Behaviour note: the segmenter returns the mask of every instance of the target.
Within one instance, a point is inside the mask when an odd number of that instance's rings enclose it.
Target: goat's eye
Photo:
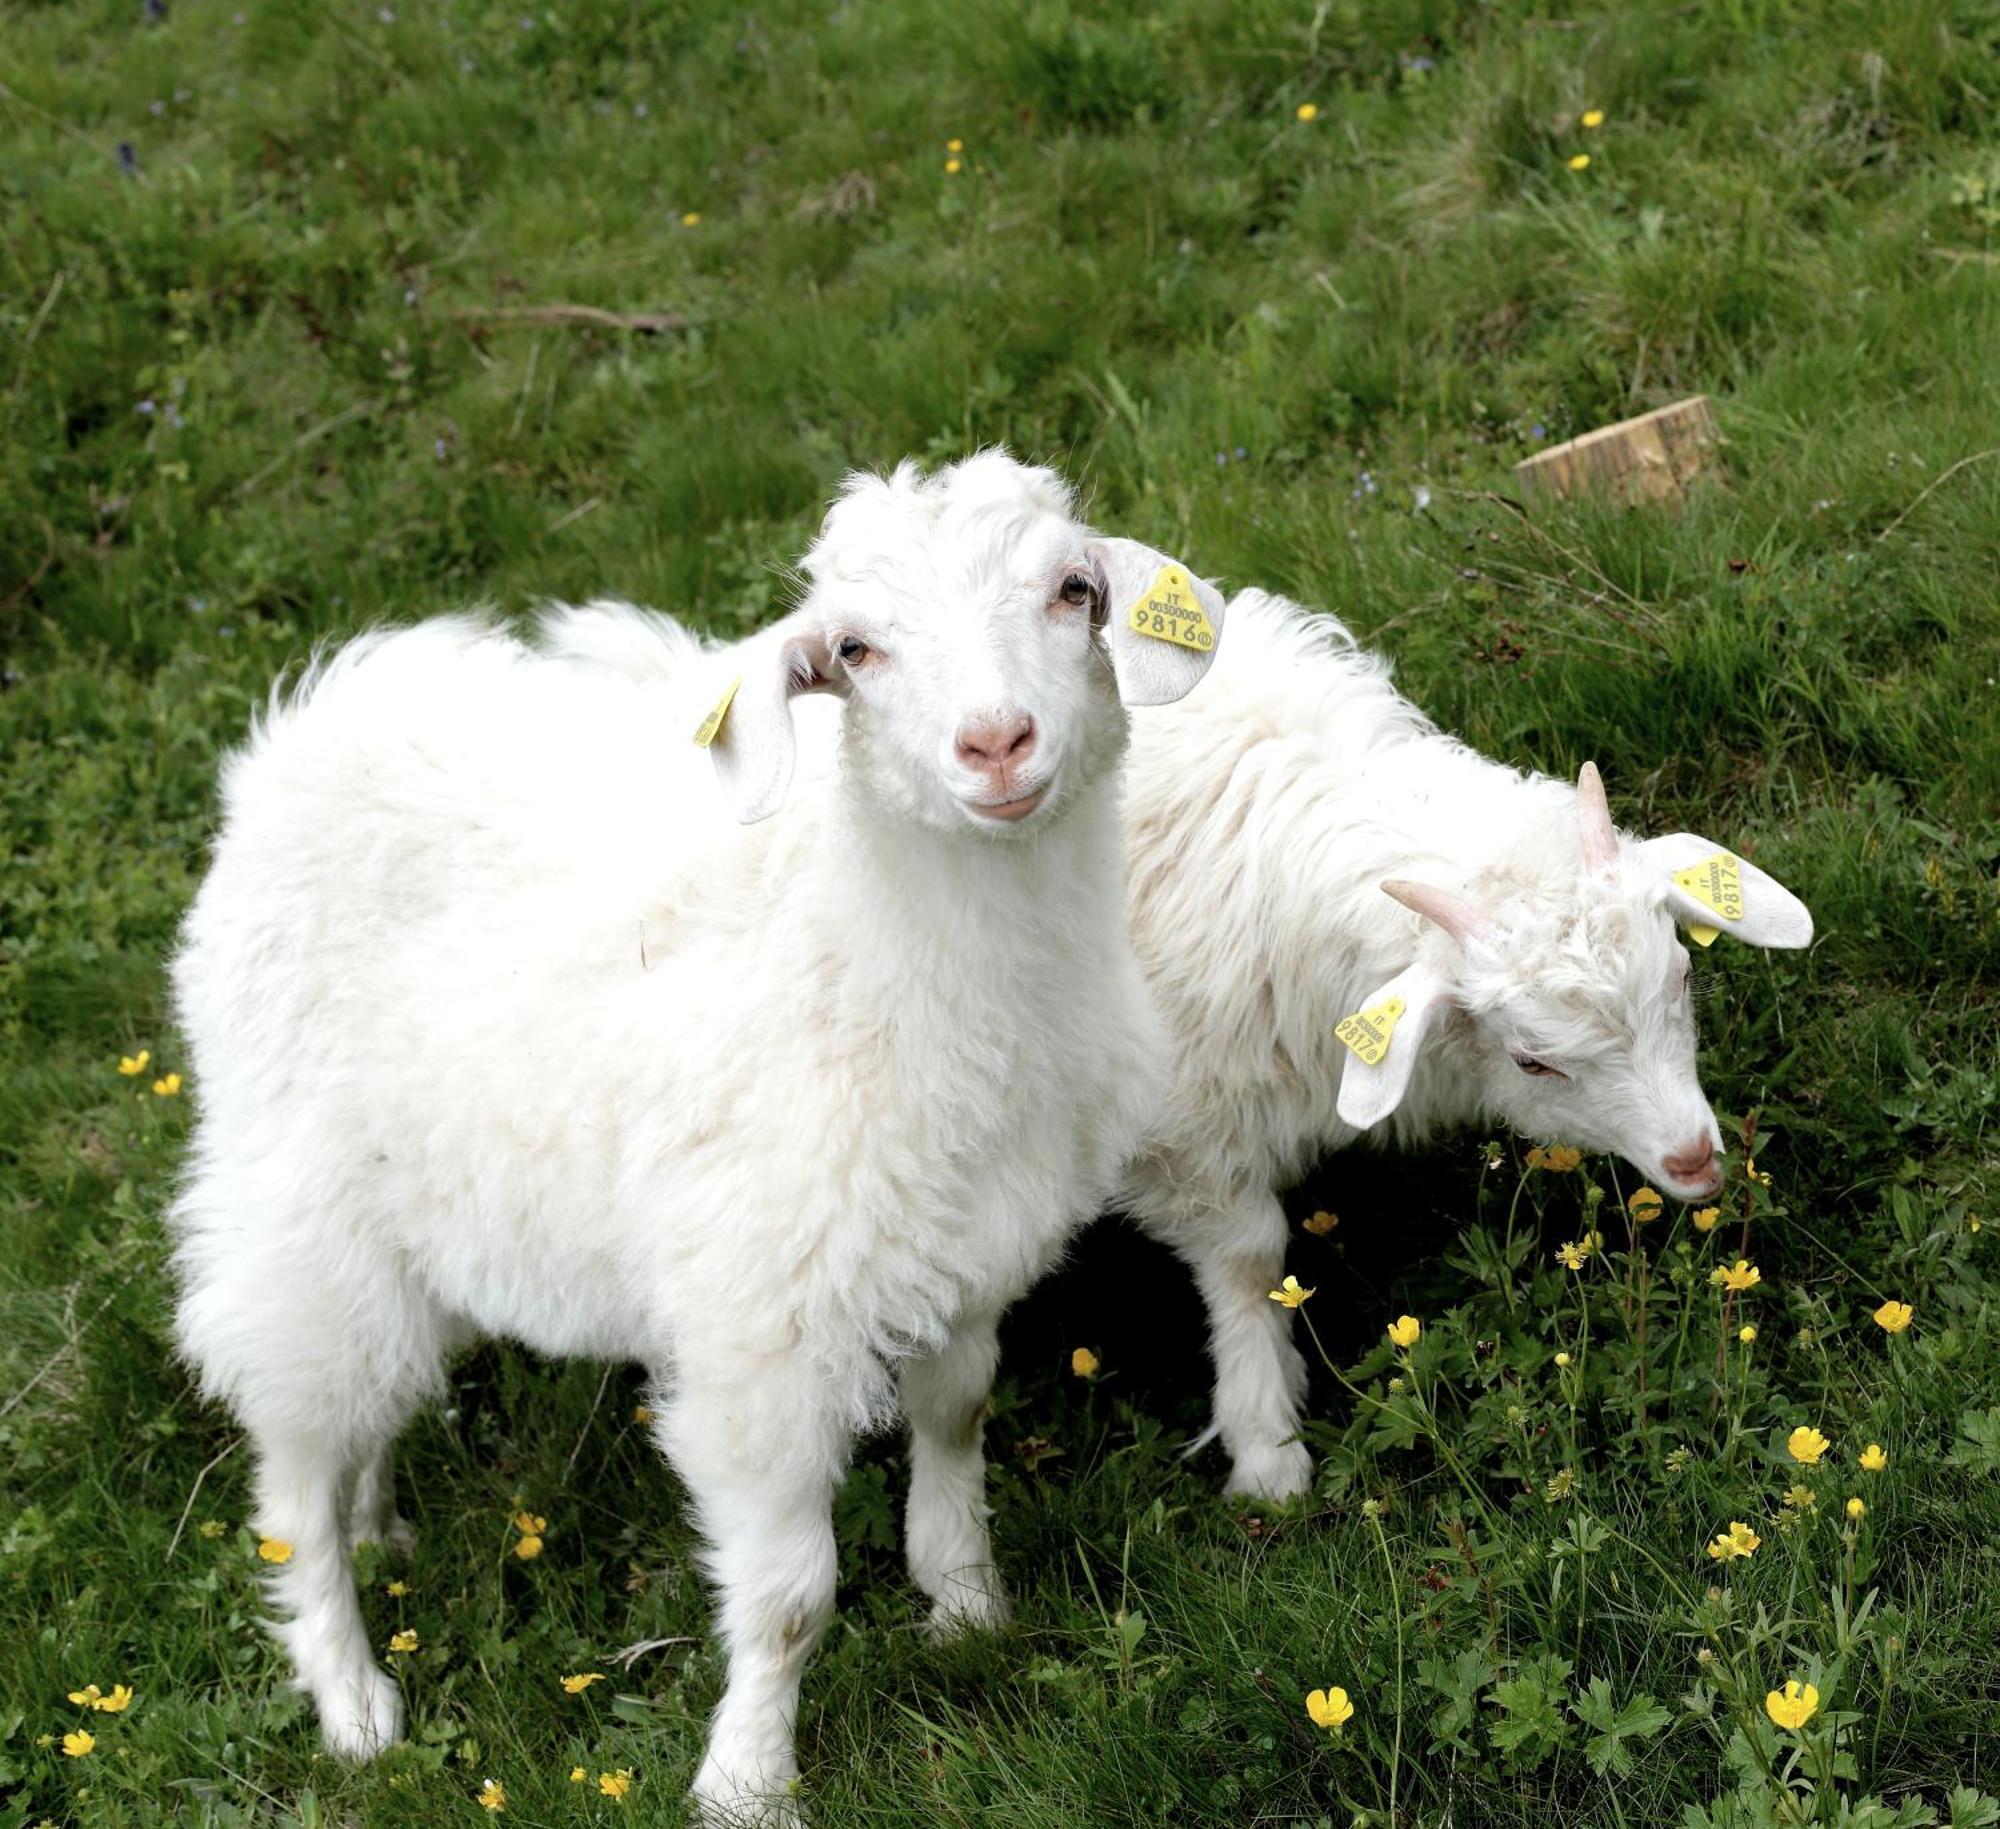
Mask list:
[[[1062,602],[1072,607],[1083,607],[1092,602],[1094,595],[1094,587],[1090,579],[1082,573],[1072,572],[1065,577],[1059,589],[1059,596]]]
[[[857,665],[865,659],[870,652],[868,645],[860,639],[850,635],[841,638],[836,647],[836,652],[841,661],[850,667]]]
[[[1512,1056],[1516,1065],[1523,1073],[1533,1077],[1550,1077],[1567,1080],[1568,1076],[1559,1069],[1545,1062],[1530,1056],[1516,1054]]]

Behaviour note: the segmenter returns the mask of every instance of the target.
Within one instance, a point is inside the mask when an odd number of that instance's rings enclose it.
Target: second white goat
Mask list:
[[[1529,1137],[1618,1153],[1675,1198],[1704,1199],[1721,1185],[1721,1136],[1696,1074],[1697,1034],[1676,921],[1763,947],[1805,947],[1813,930],[1807,908],[1762,870],[1693,833],[1637,841],[1615,830],[1596,768],[1586,763],[1577,787],[1495,763],[1437,729],[1391,686],[1385,661],[1360,651],[1339,622],[1254,590],[1231,600],[1229,648],[1197,699],[1136,718],[1128,795],[1131,924],[1143,967],[1174,1037],[1175,1085],[1126,1181],[1124,1208],[1192,1267],[1207,1305],[1216,1382],[1212,1428],[1231,1458],[1231,1489],[1282,1498],[1306,1488],[1312,1460],[1297,1435],[1305,1372],[1282,1307],[1268,1298],[1282,1273],[1287,1229],[1279,1196],[1322,1154],[1368,1138],[1410,1145],[1455,1125],[1503,1122]]]

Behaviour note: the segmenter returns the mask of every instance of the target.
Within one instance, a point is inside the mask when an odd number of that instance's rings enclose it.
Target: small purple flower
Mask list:
[[[116,157],[120,168],[127,176],[137,176],[139,171],[139,163],[135,150],[130,142],[121,140],[116,147]]]
[[[1239,445],[1234,448],[1233,456],[1238,462],[1246,459],[1248,454],[1246,446]]]
[[[150,396],[142,399],[136,404],[135,411],[142,415],[151,416],[156,410],[156,403]]]
[[[1547,435],[1545,426],[1541,422],[1537,422],[1529,428],[1529,437],[1537,442],[1545,439]]]
[[[448,455],[448,448],[444,438],[439,437],[434,440],[434,454],[437,461],[441,463],[447,461]]]

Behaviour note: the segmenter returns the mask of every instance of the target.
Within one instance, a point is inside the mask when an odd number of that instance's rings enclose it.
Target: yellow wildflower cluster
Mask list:
[[[107,1695],[94,1683],[68,1693],[67,1699],[73,1704],[90,1708],[95,1712],[120,1713],[130,1706],[134,1692],[126,1685],[117,1683]]]
[[[514,1547],[514,1554],[521,1560],[533,1560],[543,1552],[547,1518],[523,1510],[515,1515],[512,1522],[519,1535]]]
[[[1713,1560],[1724,1561],[1749,1558],[1760,1546],[1762,1539],[1747,1523],[1732,1520],[1726,1531],[1717,1535],[1707,1546],[1707,1552]]]

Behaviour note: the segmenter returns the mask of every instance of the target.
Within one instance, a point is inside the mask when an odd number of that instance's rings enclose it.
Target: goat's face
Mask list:
[[[1069,489],[1056,475],[993,450],[926,476],[907,463],[887,477],[851,477],[803,563],[811,585],[798,610],[766,635],[783,641],[786,691],[824,689],[843,695],[842,765],[862,793],[901,818],[938,829],[1012,839],[1054,821],[1066,804],[1116,770],[1127,740],[1124,705],[1162,703],[1184,695],[1207,668],[1221,623],[1222,598],[1159,553],[1130,541],[1099,537],[1076,519]],[[1195,648],[1135,632],[1129,612],[1170,571],[1198,605]],[[777,802],[739,793],[739,812],[758,818]],[[754,711],[739,740],[758,740]],[[732,758],[717,755],[727,777]]]
[[[1402,998],[1412,1032],[1400,1067],[1349,1062],[1339,1098],[1344,1118],[1371,1122],[1395,1108],[1433,1013],[1450,1011],[1477,1084],[1478,1103],[1529,1137],[1622,1155],[1665,1193],[1688,1201],[1710,1198],[1721,1186],[1721,1134],[1699,1083],[1689,954],[1676,933],[1676,918],[1712,940],[1719,929],[1758,946],[1795,947],[1810,943],[1813,923],[1803,904],[1762,871],[1692,833],[1636,842],[1614,831],[1595,768],[1587,764],[1579,788],[1581,867],[1524,859],[1515,879],[1483,886],[1477,901],[1417,884],[1384,885],[1446,937],[1382,993]],[[1675,876],[1724,858],[1741,893],[1734,919],[1704,904]]]
[[[1651,1183],[1681,1200],[1706,1199],[1720,1187],[1722,1138],[1699,1081],[1689,953],[1679,940],[1659,882],[1622,869],[1613,877],[1588,876],[1555,895],[1522,895],[1490,908],[1491,935],[1460,950],[1454,998],[1469,1021],[1471,1053],[1484,1105],[1528,1137],[1622,1155]]]

